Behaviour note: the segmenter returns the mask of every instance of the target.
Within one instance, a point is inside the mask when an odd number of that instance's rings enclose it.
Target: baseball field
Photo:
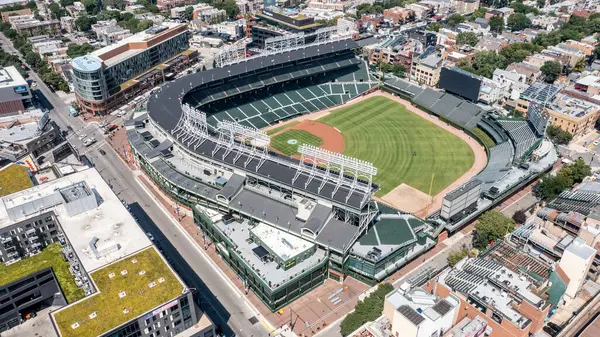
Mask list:
[[[429,192],[432,175],[435,176],[431,192],[432,196],[443,190],[472,168],[475,158],[473,150],[463,139],[415,113],[408,110],[404,105],[384,96],[374,96],[335,110],[316,120],[305,120],[277,130],[272,136],[271,146],[276,150],[289,155],[294,155],[298,145],[304,143],[312,144],[329,150],[341,152],[345,155],[372,162],[379,172],[373,181],[381,186],[376,196],[383,196],[397,187],[405,184],[426,194]]]

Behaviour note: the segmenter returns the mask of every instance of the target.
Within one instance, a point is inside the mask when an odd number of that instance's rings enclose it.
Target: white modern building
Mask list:
[[[596,250],[586,244],[584,240],[580,238],[575,238],[571,244],[565,250],[559,263],[559,265],[564,271],[569,278],[569,282],[565,294],[572,299],[576,297],[577,293],[583,284],[585,280],[595,255],[596,255]]]
[[[393,336],[412,337],[422,337],[441,336],[448,331],[454,326],[460,305],[460,300],[453,295],[451,295],[445,298],[441,298],[428,292],[421,288],[415,288],[408,290],[396,289],[386,296],[384,304],[383,314],[391,324],[391,331]]]

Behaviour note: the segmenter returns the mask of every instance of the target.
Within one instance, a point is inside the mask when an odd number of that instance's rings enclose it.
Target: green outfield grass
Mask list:
[[[436,174],[431,194],[438,193],[470,169],[474,161],[474,154],[470,147],[458,137],[409,111],[403,105],[381,96],[368,99],[356,104],[341,108],[318,120],[337,128],[345,138],[345,155],[372,162],[379,172],[373,180],[382,187],[377,195],[382,196],[401,184],[405,183],[428,194],[432,174]]]
[[[311,145],[318,146],[322,144],[322,139],[308,132],[301,130],[288,130],[277,135],[271,138],[271,142],[270,145],[277,150],[289,156],[299,153],[297,152],[299,144],[306,144]],[[287,142],[291,140],[295,140],[296,142],[294,145]]]

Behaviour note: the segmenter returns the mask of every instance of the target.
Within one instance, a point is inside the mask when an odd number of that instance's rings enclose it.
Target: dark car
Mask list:
[[[553,337],[557,336],[559,332],[555,330],[548,326],[544,326],[543,329],[543,331],[547,333],[551,336]]]
[[[557,331],[558,332],[560,332],[562,329],[563,328],[559,325],[552,322],[549,322],[547,325],[551,328]]]
[[[100,149],[99,151],[101,155],[106,155],[106,152],[104,150]]]

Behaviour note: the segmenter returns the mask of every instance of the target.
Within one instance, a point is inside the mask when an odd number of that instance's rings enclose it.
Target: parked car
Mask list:
[[[104,150],[100,149],[99,152],[101,155],[106,155],[106,152]]]

